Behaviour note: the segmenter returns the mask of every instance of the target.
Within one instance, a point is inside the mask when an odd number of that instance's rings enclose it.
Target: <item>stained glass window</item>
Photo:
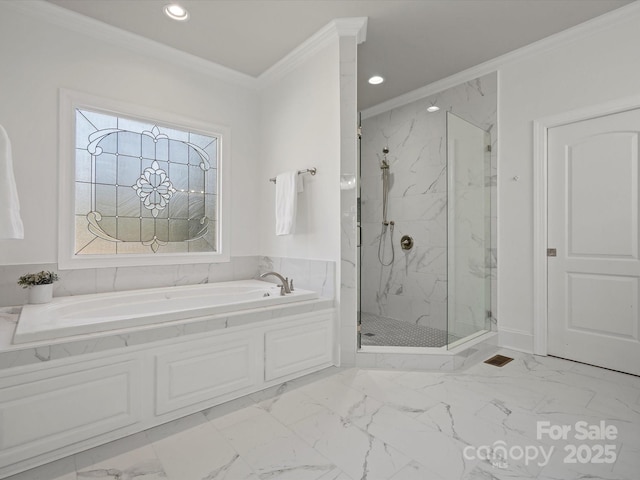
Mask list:
[[[75,108],[75,255],[150,254],[204,252],[217,252],[217,213],[219,137],[86,109]]]

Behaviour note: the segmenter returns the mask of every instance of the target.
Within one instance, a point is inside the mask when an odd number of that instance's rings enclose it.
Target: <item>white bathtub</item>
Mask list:
[[[316,292],[297,289],[289,295],[281,296],[279,287],[272,283],[256,280],[237,281],[106,293],[53,298],[52,303],[37,305],[25,305],[19,317],[13,340],[13,344],[18,344],[147,325],[246,310],[314,299],[319,298]]]

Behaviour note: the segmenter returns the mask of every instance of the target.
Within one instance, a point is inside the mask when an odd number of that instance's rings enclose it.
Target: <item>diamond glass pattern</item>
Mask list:
[[[141,120],[126,118],[96,111],[76,109],[76,247],[75,254],[155,254],[165,252],[217,252],[215,223],[217,218],[215,201],[203,201],[204,197],[215,199],[217,195],[218,137],[173,127],[168,128]]]

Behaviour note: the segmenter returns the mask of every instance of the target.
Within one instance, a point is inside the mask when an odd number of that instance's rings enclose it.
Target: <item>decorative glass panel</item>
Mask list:
[[[76,109],[75,153],[76,157],[75,199],[76,207],[75,254],[79,255],[196,252],[216,252],[216,209],[218,154],[218,138],[173,127],[169,128],[143,121],[82,109]]]

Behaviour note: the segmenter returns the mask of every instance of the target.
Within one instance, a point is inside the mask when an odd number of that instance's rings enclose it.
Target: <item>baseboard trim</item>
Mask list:
[[[534,337],[532,333],[524,331],[512,329],[502,328],[499,327],[498,334],[498,345],[501,347],[527,353],[533,353]]]

